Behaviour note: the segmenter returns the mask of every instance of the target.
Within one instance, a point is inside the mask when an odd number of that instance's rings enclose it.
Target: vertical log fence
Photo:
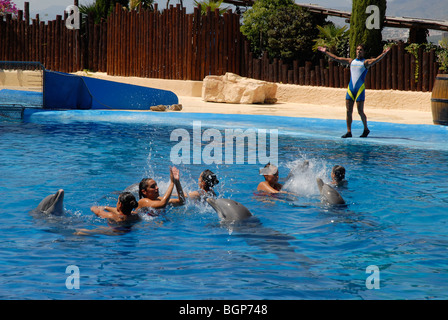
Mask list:
[[[118,5],[106,21],[95,24],[92,17],[88,17],[80,30],[70,30],[65,27],[67,14],[57,16],[55,20],[45,22],[40,20],[38,14],[34,20],[29,17],[29,3],[25,2],[24,11],[19,11],[16,19],[9,15],[0,18],[0,61],[38,61],[44,64],[47,69],[65,72],[74,72],[86,69],[93,71],[106,72],[110,75],[187,80],[201,80],[208,75],[220,75],[230,72],[257,79],[291,84],[342,88],[347,86],[350,78],[349,70],[323,58],[315,65],[310,62],[298,60],[288,64],[279,59],[270,59],[266,54],[259,58],[253,57],[249,43],[240,32],[240,16],[230,10],[221,15],[218,10],[202,13],[197,6],[192,14],[187,14],[185,9],[178,4],[160,12],[155,4],[155,11],[142,10],[134,11],[125,10]],[[398,43],[385,58],[370,69],[366,79],[366,87],[370,89],[387,89],[413,91],[431,91],[438,71],[438,67],[434,51],[426,52],[419,50],[417,59],[405,51],[403,43]]]

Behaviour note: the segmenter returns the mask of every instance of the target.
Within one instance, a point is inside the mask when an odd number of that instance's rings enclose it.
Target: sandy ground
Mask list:
[[[278,103],[272,104],[236,104],[205,102],[201,97],[202,91],[202,81],[187,81],[111,76],[104,73],[88,73],[78,72],[77,74],[113,81],[173,91],[178,97],[184,109],[180,112],[197,113],[249,114],[331,119],[345,119],[345,95],[346,89],[340,89],[317,87],[279,84],[277,92]],[[366,90],[365,112],[369,121],[387,122],[409,124],[433,124],[431,108],[431,92],[409,92],[393,90]],[[355,109],[352,120],[361,120]]]
[[[271,105],[246,105],[219,103],[205,102],[199,97],[193,97],[179,96],[179,100],[183,107],[183,112],[200,113],[244,114],[268,115],[296,117],[332,119],[345,119],[346,111],[345,106],[321,105],[287,102],[281,102]],[[370,109],[366,105],[365,110],[369,122],[370,121],[387,122],[409,124],[433,124],[432,113],[418,110],[392,109],[383,109],[374,108]],[[361,120],[356,110],[353,115],[353,120]]]

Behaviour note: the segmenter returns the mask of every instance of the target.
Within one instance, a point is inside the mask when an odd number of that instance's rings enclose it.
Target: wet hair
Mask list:
[[[139,199],[145,198],[142,192],[142,190],[146,190],[149,185],[149,181],[154,180],[151,178],[143,178],[139,184]]]
[[[203,171],[200,176],[205,185],[204,189],[207,191],[208,191],[217,184],[219,183],[219,181],[216,176],[211,170],[207,169]]]
[[[335,179],[338,183],[339,182],[345,179],[345,169],[344,167],[339,165],[335,165],[332,170],[333,174],[334,173]]]
[[[123,214],[128,215],[138,206],[137,200],[136,200],[134,195],[130,192],[123,192],[119,195],[118,200],[122,205],[122,210]]]

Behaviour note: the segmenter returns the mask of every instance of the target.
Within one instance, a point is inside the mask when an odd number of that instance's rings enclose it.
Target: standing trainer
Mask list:
[[[361,44],[357,46],[356,53],[356,59],[339,57],[327,51],[327,47],[318,47],[318,50],[326,54],[333,60],[347,66],[348,64],[350,67],[350,80],[346,96],[346,106],[347,112],[346,116],[347,128],[347,133],[342,136],[342,138],[348,138],[352,137],[351,129],[353,108],[356,100],[358,112],[364,125],[364,131],[360,137],[367,137],[370,132],[367,125],[367,118],[364,112],[365,88],[365,79],[368,69],[382,59],[390,49],[390,47],[384,50],[382,54],[375,58],[371,59],[364,59],[365,51],[365,46]]]

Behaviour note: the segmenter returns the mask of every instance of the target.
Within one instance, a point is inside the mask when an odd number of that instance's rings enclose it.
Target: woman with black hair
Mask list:
[[[124,192],[119,195],[116,207],[112,207],[106,206],[102,207],[100,206],[95,206],[91,207],[91,211],[101,218],[106,218],[112,227],[119,226],[128,228],[140,219],[139,215],[132,211],[137,207],[138,204],[133,194],[129,192]]]
[[[216,176],[211,170],[207,169],[200,174],[200,175],[198,179],[199,190],[195,191],[189,193],[188,196],[190,199],[199,200],[204,200],[209,197],[216,197],[216,193],[213,189],[214,186],[219,183],[219,181]]]
[[[137,201],[132,193],[128,192],[123,192],[119,195],[116,207],[104,206],[93,206],[90,208],[93,213],[99,217],[107,219],[109,227],[101,227],[93,230],[83,229],[79,229],[74,233],[77,235],[86,235],[98,233],[99,234],[106,234],[110,235],[130,232],[132,227],[136,222],[140,221],[140,217],[137,213],[133,211],[138,205]]]
[[[184,204],[185,202],[184,194],[180,182],[180,177],[179,170],[175,167],[170,167],[170,183],[164,195],[162,196],[159,195],[159,189],[157,183],[154,179],[148,178],[142,179],[139,185],[139,198],[137,211],[143,208],[149,208],[158,209],[165,208],[169,204],[175,206],[179,206]],[[171,198],[171,197],[175,185],[178,196],[178,198]]]

